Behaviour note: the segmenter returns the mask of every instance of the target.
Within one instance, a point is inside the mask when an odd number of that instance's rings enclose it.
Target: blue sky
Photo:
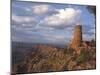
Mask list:
[[[83,28],[83,40],[90,40],[94,38],[95,38],[95,19],[94,15],[89,12],[86,7],[87,6],[82,5],[78,5],[64,4],[46,3],[33,2],[29,2],[13,1],[12,4],[12,20],[11,25],[12,41],[25,42],[42,43],[57,44],[61,44],[63,45],[69,43],[73,37],[73,31],[74,27],[78,24],[81,24]]]

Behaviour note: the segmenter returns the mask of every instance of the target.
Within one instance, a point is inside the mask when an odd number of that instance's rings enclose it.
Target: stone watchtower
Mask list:
[[[79,48],[81,46],[82,42],[82,26],[80,25],[76,25],[78,26],[75,26],[74,32],[73,36],[74,35],[71,41],[70,47],[73,49],[76,49],[74,50],[79,51],[78,47]]]

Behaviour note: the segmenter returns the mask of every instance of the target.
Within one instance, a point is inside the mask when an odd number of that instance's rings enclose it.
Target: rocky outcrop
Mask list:
[[[39,45],[41,46],[35,46],[37,50],[37,48],[40,50],[36,51],[38,52],[34,51],[27,57],[25,59],[23,62],[24,63],[18,64],[16,65],[16,69],[14,71],[16,70],[16,74],[32,73],[36,73],[49,72],[65,71],[76,70],[91,69],[95,69],[96,67],[96,63],[95,59],[96,57],[95,53],[95,49],[90,50],[86,49],[80,51],[82,52],[79,54],[72,53],[75,52],[70,49],[66,48],[66,52],[67,50],[66,54],[64,49],[61,49],[61,50],[54,47],[49,46],[45,46]]]

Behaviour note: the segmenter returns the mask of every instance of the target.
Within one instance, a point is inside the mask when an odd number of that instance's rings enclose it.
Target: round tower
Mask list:
[[[71,48],[76,49],[78,46],[79,48],[82,42],[82,26],[80,25],[76,25],[78,26],[75,26],[73,39],[72,40],[70,46]]]

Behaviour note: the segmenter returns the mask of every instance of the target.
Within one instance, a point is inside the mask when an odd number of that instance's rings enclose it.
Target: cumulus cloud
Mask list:
[[[44,25],[52,27],[62,27],[60,28],[64,27],[63,28],[66,26],[77,23],[79,21],[81,12],[80,10],[72,8],[67,8],[63,9],[59,9],[57,11],[59,12],[50,16],[48,16],[45,18],[44,19]]]
[[[47,5],[36,5],[35,7],[34,5],[32,9],[33,13],[34,13],[39,15],[47,13],[49,9],[49,6]]]
[[[20,16],[12,15],[12,21],[19,23],[24,23],[31,22],[35,20],[33,17],[29,16]]]
[[[56,35],[50,34],[49,32],[47,33],[43,33],[40,38],[43,37],[43,40],[48,41],[50,43],[61,44],[65,44],[66,42],[66,36],[64,35],[60,35],[54,34]],[[64,43],[61,43],[62,42]]]
[[[64,36],[58,35],[53,36],[49,34],[44,34],[43,36],[51,39],[58,40],[63,40],[65,38],[65,34]]]
[[[55,5],[49,4],[41,4],[41,5],[37,3],[30,4],[22,2],[20,3],[16,3],[11,6],[13,7],[12,14],[12,21],[11,25],[12,31],[12,40],[15,41],[31,42],[40,43],[63,44],[69,43],[73,36],[73,31],[74,25],[75,25],[80,22],[80,18],[84,22],[88,23],[89,20],[90,22],[90,24],[93,24],[92,21],[87,19],[88,18],[90,19],[90,17],[88,17],[92,15],[87,14],[87,11],[81,10],[84,8],[80,9],[81,7],[79,6],[76,7],[80,7],[79,9],[74,7],[73,5],[69,6],[67,5],[66,5],[63,7],[62,5],[58,5],[54,4]],[[85,27],[83,24],[83,36],[84,40],[88,40],[95,37],[94,33],[95,33],[94,25],[88,25]],[[67,7],[69,8],[64,8]],[[82,14],[80,13],[83,12]],[[81,6],[83,7],[85,6]],[[91,18],[93,18],[92,16]],[[72,7],[73,6],[73,9]],[[87,18],[84,18],[85,17]]]
[[[26,31],[30,31],[34,30],[35,27],[37,23],[36,19],[32,16],[20,16],[12,15],[12,20],[11,25],[12,23],[11,27],[18,30],[18,31],[21,30]]]

